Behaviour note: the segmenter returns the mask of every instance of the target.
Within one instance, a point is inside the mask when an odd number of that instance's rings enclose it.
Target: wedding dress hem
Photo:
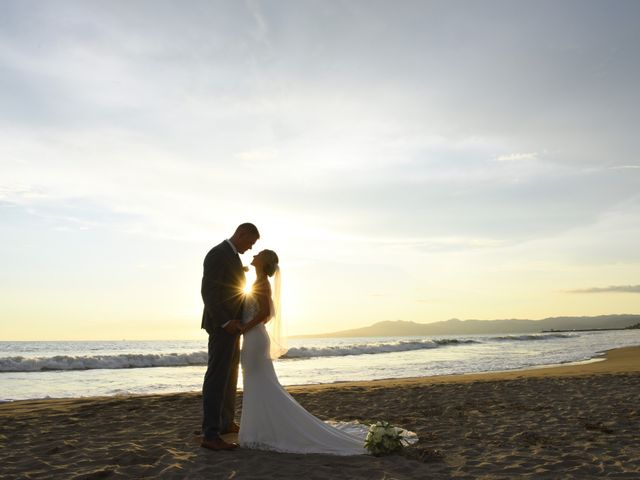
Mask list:
[[[303,450],[298,450],[287,448],[279,448],[270,444],[268,444],[257,442],[240,442],[240,446],[243,448],[274,452],[278,453],[295,454],[308,454],[327,455],[342,456],[365,455],[369,453],[364,450],[360,453],[356,453],[348,451],[331,451],[327,450],[319,451],[315,449]]]
[[[367,454],[365,447],[364,436],[354,436],[319,419],[302,407],[282,386],[278,380],[270,355],[270,341],[264,323],[257,325],[244,335],[241,356],[244,389],[242,413],[238,440],[241,446],[284,453],[327,454],[344,456]],[[255,298],[250,297],[245,301],[242,322],[247,324],[257,313],[259,305]]]

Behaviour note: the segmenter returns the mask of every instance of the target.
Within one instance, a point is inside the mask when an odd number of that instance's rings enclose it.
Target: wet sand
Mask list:
[[[236,478],[240,479],[339,478],[387,479],[418,478],[442,479],[455,478],[475,479],[640,478],[640,346],[609,351],[605,360],[586,364],[507,372],[291,387],[287,388],[302,405],[322,419],[372,422],[382,419],[418,433],[420,442],[398,455],[384,457],[281,454],[241,449],[230,452],[213,452],[201,448],[193,431],[199,428],[201,403],[200,393],[30,401],[19,401],[0,405],[0,478]],[[240,415],[241,395],[237,396]]]

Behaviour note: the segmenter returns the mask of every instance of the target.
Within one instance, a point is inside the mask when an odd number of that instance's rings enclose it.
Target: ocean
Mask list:
[[[275,367],[282,385],[297,385],[351,381],[501,371],[594,360],[603,352],[612,348],[640,345],[640,330],[535,333],[529,334],[424,336],[416,337],[335,338],[290,339],[288,355],[275,361]],[[206,337],[196,341],[112,341],[0,342],[0,402],[28,399],[58,398],[200,391],[206,364]]]

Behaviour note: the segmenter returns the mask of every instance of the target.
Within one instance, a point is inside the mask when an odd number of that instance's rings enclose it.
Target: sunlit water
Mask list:
[[[316,339],[295,339],[290,341],[290,358],[276,360],[275,366],[282,385],[292,385],[498,371],[590,360],[606,350],[626,346],[640,345],[640,330],[564,333],[560,334],[498,335]],[[27,399],[199,391],[206,366],[206,339],[199,341],[130,341],[108,342],[0,342],[0,401]]]

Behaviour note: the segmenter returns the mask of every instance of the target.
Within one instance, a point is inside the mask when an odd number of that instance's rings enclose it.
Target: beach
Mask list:
[[[421,441],[400,454],[384,457],[335,457],[324,455],[281,454],[241,449],[230,452],[214,452],[201,448],[194,431],[200,427],[201,396],[197,393],[16,401],[0,404],[0,478],[274,478],[364,478],[368,479],[415,478],[445,479],[576,478],[640,478],[640,404],[640,346],[608,351],[604,360],[589,363],[484,374],[456,375],[286,387],[305,408],[324,420],[356,420],[368,424],[382,419],[417,433]],[[240,415],[241,394],[237,395]]]

